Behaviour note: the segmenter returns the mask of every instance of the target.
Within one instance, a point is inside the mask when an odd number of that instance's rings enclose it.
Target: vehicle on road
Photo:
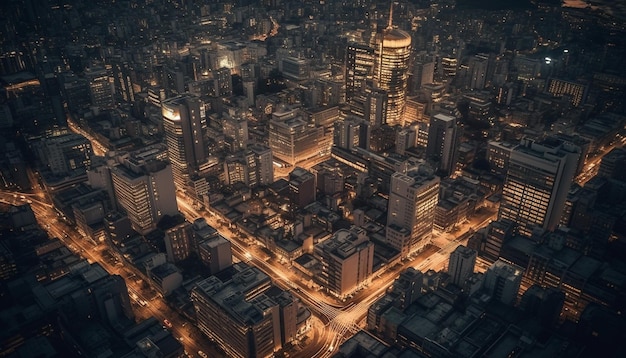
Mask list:
[[[165,319],[163,322],[166,327],[171,328],[172,328],[172,324],[169,320]]]
[[[203,358],[208,358],[208,355],[202,351],[198,351],[198,355],[202,357]]]

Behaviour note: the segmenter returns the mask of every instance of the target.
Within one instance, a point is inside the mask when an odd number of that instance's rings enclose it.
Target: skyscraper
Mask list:
[[[365,86],[366,81],[372,77],[374,64],[374,50],[367,45],[355,43],[348,44],[346,51],[346,67],[345,72],[346,94],[346,102],[350,102],[355,95],[358,95]]]
[[[548,230],[554,230],[559,223],[576,169],[580,148],[573,144],[550,137],[540,141],[525,138],[511,153],[507,174],[504,185],[500,207],[498,215],[499,219],[509,219],[519,224],[519,233],[526,236],[531,236],[533,228],[537,227]]]
[[[458,150],[459,130],[456,121],[454,117],[439,113],[431,117],[428,133],[428,141],[426,151],[427,157],[438,163],[437,167],[443,174],[448,175],[454,172],[456,164]]]
[[[390,13],[389,25],[377,35],[374,41],[375,62],[374,75],[374,79],[376,86],[386,91],[388,96],[387,103],[387,123],[391,125],[399,124],[403,125],[403,117],[407,87],[409,59],[411,52],[411,36],[406,32],[392,27],[392,14]]]
[[[145,234],[155,229],[158,222],[164,215],[178,215],[178,209],[176,199],[171,167],[165,161],[153,160],[143,163],[129,158],[122,164],[111,168],[111,175],[116,198],[120,206],[127,214],[131,222],[132,228],[140,234]]]
[[[92,105],[100,107],[108,107],[113,105],[113,87],[111,79],[108,72],[105,68],[97,68],[89,68],[85,69],[85,76],[89,82],[89,91]]]
[[[198,165],[205,161],[207,156],[206,147],[203,136],[206,128],[205,110],[204,105],[198,97],[188,94],[175,97],[167,100],[162,103],[162,112],[165,135],[165,139],[167,146],[169,159],[171,163],[174,181],[178,187],[183,188],[188,185],[190,174],[196,171]]]
[[[429,242],[434,220],[435,208],[438,202],[439,186],[439,177],[435,176],[429,168],[420,167],[404,174],[400,172],[394,173],[391,178],[391,186],[389,197],[386,239],[387,243],[401,252],[402,257],[408,256],[411,252],[421,250]]]
[[[460,244],[450,255],[448,270],[448,273],[451,278],[451,282],[460,287],[462,287],[466,279],[473,273],[477,255],[476,251]]]

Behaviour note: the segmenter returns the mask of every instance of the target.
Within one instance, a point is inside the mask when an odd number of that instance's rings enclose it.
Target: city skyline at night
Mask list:
[[[122,0],[5,0],[0,6],[0,297],[0,357],[272,357],[326,358],[388,357],[624,357],[626,333],[626,95],[626,21],[624,1],[497,0]]]

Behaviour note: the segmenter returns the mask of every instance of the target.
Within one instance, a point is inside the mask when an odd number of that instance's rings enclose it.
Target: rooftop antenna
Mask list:
[[[388,24],[387,29],[392,29],[393,11],[393,1],[391,1],[390,6],[390,11],[389,20]]]

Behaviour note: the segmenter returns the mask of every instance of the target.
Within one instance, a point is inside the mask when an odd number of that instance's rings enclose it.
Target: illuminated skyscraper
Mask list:
[[[365,82],[372,77],[374,64],[374,50],[367,45],[355,43],[348,44],[346,51],[346,68],[345,72],[346,90],[346,102],[349,102],[356,95],[358,95],[365,86]]]
[[[205,110],[204,105],[198,97],[191,95],[182,95],[167,100],[162,103],[162,112],[165,138],[168,149],[168,156],[172,166],[172,170],[175,184],[180,188],[185,188],[188,184],[190,174],[196,170],[199,164],[205,161],[207,156],[203,135],[206,128]]]
[[[374,41],[375,64],[374,75],[374,79],[376,86],[386,91],[388,96],[387,103],[387,123],[391,125],[399,124],[403,125],[403,116],[406,97],[408,73],[409,59],[411,52],[411,36],[406,32],[392,27],[392,14],[390,13],[389,25],[380,33],[376,37]]]
[[[579,146],[553,138],[548,138],[541,141],[536,141],[525,138],[511,153],[499,211],[499,219],[508,219],[518,224],[520,234],[530,236],[534,227],[550,230],[554,230],[559,222],[576,169],[580,150]]]
[[[109,107],[113,105],[113,88],[108,71],[104,68],[97,68],[89,68],[85,69],[85,76],[89,82],[89,92],[91,99],[91,104],[100,107]]]
[[[172,216],[178,214],[178,210],[170,165],[165,162],[157,160],[151,160],[144,162],[136,158],[130,157],[124,163],[111,168],[111,175],[116,198],[120,206],[126,213],[130,219],[132,228],[140,234],[145,234],[155,229],[157,224],[163,216],[168,215]]]
[[[389,245],[400,251],[402,257],[407,257],[411,252],[423,249],[430,241],[434,218],[435,208],[438,202],[440,180],[429,168],[422,167],[405,173],[397,172],[391,176],[391,186],[389,197],[386,240]]]
[[[460,132],[455,119],[457,118],[439,113],[430,118],[430,123],[428,133],[428,141],[426,151],[427,156],[438,164],[438,169],[445,175],[449,175],[454,172],[456,164],[458,151]]]

